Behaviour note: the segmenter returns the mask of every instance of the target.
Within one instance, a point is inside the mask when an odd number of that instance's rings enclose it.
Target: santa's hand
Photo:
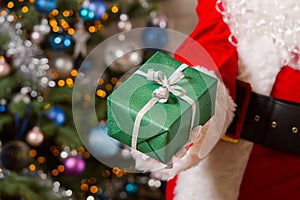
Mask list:
[[[198,156],[199,148],[204,140],[204,137],[205,133],[202,133],[202,126],[198,126],[198,127],[194,129],[192,133],[190,139],[190,143],[191,141],[192,145],[187,151],[184,155],[180,156],[179,155],[175,156],[173,156],[171,165],[166,165],[141,153],[137,151],[134,151],[133,155],[136,160],[136,168],[145,172],[147,171],[151,171],[154,176],[160,179],[164,180],[168,180],[172,178],[179,173],[179,172],[184,171],[196,165],[200,160]]]

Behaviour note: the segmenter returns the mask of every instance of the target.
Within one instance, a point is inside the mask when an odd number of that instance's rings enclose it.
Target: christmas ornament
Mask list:
[[[69,175],[78,175],[82,173],[84,171],[85,167],[85,160],[80,156],[68,156],[63,162],[63,164],[65,168],[65,173]]]
[[[0,105],[0,113],[6,113],[7,111],[7,105]]]
[[[148,47],[152,47],[154,49],[162,49],[167,45],[168,41],[168,36],[166,30],[162,28],[152,27],[148,27],[143,31],[142,36],[142,41],[144,45]]]
[[[90,21],[94,19],[94,12],[93,12],[88,8],[82,8],[79,13],[82,20],[85,21]]]
[[[86,44],[90,36],[90,34],[85,30],[84,25],[82,20],[80,20],[76,25],[76,30],[74,34],[73,33],[73,38],[75,42],[74,52],[73,54],[73,58],[77,58],[79,55],[80,53],[84,58],[87,54],[87,44]]]
[[[133,183],[129,183],[125,186],[125,190],[128,194],[133,195],[137,193],[138,189],[138,188],[137,184],[136,184],[132,182]]]
[[[10,72],[10,67],[9,65],[5,60],[3,56],[0,56],[0,78],[5,76],[9,74]]]
[[[132,25],[130,21],[129,22],[129,18],[128,15],[124,14],[121,14],[120,17],[120,21],[118,23],[118,27],[120,31],[128,31],[132,29]]]
[[[31,41],[36,44],[38,45],[44,40],[44,36],[48,33],[49,33],[51,29],[49,25],[48,20],[46,18],[42,18],[41,23],[37,25],[35,25],[33,30],[34,30],[31,34]]]
[[[156,11],[151,12],[150,15],[151,17],[150,26],[154,27],[165,28],[167,27],[167,18],[164,14],[155,12]]]
[[[17,94],[13,96],[12,101],[15,103],[20,103],[18,102],[22,101],[26,104],[29,104],[31,101],[30,97],[26,94],[18,93]]]
[[[119,40],[115,40],[115,41],[110,42],[107,46],[104,53],[104,59],[107,65],[109,65],[110,69],[116,72],[126,72],[130,70],[133,67],[141,63],[143,54],[142,50],[138,49],[136,45],[134,43],[130,43],[125,40],[123,41]]]
[[[88,7],[94,14],[94,18],[93,18],[94,20],[101,19],[103,15],[106,11],[106,6],[104,1],[102,0],[90,0],[89,5],[88,3]]]
[[[100,157],[111,157],[115,155],[119,152],[119,149],[120,143],[116,140],[112,138],[107,135],[107,126],[105,125],[99,125],[101,126],[95,128],[90,131],[88,139],[89,149],[95,156]]]
[[[49,13],[57,7],[57,0],[36,0],[35,3],[35,5],[38,11],[42,12]]]
[[[52,60],[52,65],[57,72],[61,75],[65,75],[70,73],[69,72],[73,69],[73,61],[72,57],[67,54],[61,54],[54,56],[54,58]]]
[[[52,48],[52,49],[57,50],[65,50],[69,48],[72,44],[71,36],[67,35],[69,34],[62,33],[58,33],[53,35],[49,38],[49,42]]]
[[[46,114],[46,118],[56,123],[57,125],[62,126],[65,122],[66,119],[64,111],[60,108],[56,106],[52,106],[54,107],[51,107],[49,111]]]
[[[4,167],[7,169],[15,171],[20,171],[26,167],[29,163],[30,159],[29,152],[29,148],[27,144],[21,141],[9,141],[2,146],[1,155],[1,161]]]
[[[44,139],[44,135],[43,134],[40,130],[39,127],[35,126],[37,127],[35,127],[27,133],[26,138],[26,142],[30,145],[34,146],[38,146],[41,145]]]

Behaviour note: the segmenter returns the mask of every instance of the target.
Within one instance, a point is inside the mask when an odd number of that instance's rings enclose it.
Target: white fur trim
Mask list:
[[[217,144],[209,155],[196,166],[179,174],[175,191],[175,200],[186,200],[184,199],[193,200],[234,200],[238,198],[239,190],[244,171],[252,148],[252,143],[242,140],[238,144],[235,144],[223,141],[221,141]]]
[[[249,36],[242,37],[238,44],[238,52],[240,61],[239,72],[239,79],[251,83],[255,92],[266,95],[269,95],[271,91],[277,75],[281,68],[281,64],[279,59],[276,55],[276,49],[271,37],[267,37],[266,35],[257,36],[257,35]]]

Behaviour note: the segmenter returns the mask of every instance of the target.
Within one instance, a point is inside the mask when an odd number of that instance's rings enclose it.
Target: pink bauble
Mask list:
[[[84,171],[85,167],[85,160],[80,156],[70,156],[66,158],[63,163],[65,168],[65,173],[71,175],[78,175],[82,173]]]
[[[10,67],[9,65],[5,60],[3,56],[0,56],[0,78],[5,76],[9,74],[10,72]]]
[[[33,146],[37,146],[41,145],[44,140],[44,136],[38,127],[34,127],[33,129],[28,132],[26,136],[26,140],[28,144]]]

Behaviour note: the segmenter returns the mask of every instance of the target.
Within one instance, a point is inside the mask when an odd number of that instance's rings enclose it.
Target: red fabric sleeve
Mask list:
[[[197,14],[199,18],[199,22],[194,30],[190,35],[190,39],[188,39],[177,49],[175,57],[176,58],[193,66],[198,65],[203,66],[209,69],[220,73],[222,79],[229,90],[232,97],[235,98],[235,86],[238,64],[238,57],[236,49],[229,41],[228,38],[230,34],[230,31],[226,23],[223,21],[222,16],[216,9],[216,0],[198,0],[198,4],[196,10]],[[208,53],[212,60],[206,58],[206,52]],[[196,43],[192,41],[193,39]],[[202,50],[201,45],[203,48]]]
[[[192,66],[200,65],[214,71],[218,75],[220,76],[227,87],[233,99],[235,98],[236,77],[238,65],[238,58],[236,49],[228,40],[230,33],[230,31],[226,23],[223,21],[222,16],[216,9],[216,0],[198,0],[196,11],[199,18],[199,22],[190,36],[177,50],[175,54],[175,58]],[[166,194],[166,200],[172,200],[174,196],[174,189],[176,185],[176,181],[177,177],[176,177],[167,183]]]

